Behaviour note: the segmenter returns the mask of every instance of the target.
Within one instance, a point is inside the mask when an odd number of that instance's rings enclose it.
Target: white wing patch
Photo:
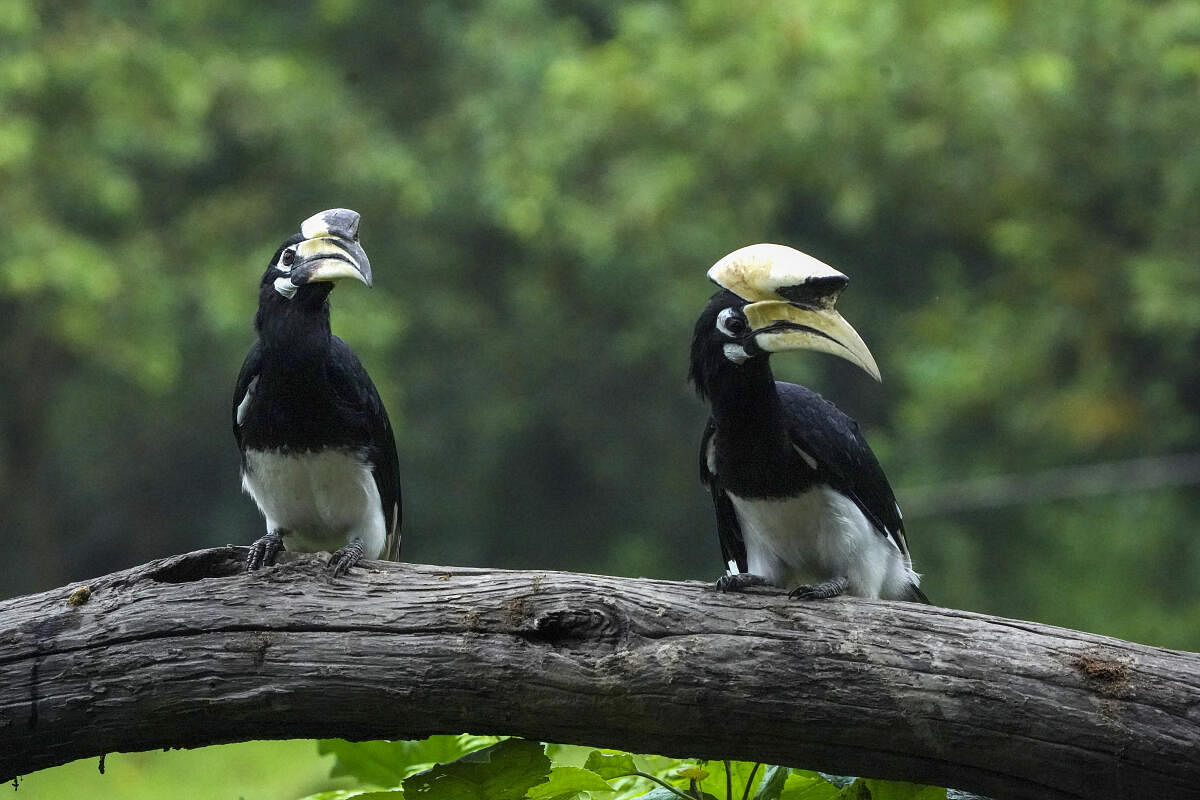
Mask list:
[[[256,375],[249,383],[242,399],[237,406],[235,419],[238,426],[242,425],[251,403],[260,377]]]
[[[816,470],[818,465],[817,460],[811,455],[797,445],[793,444],[793,448],[801,457],[810,469]]]
[[[710,474],[715,477],[717,473],[716,442],[715,432],[707,444],[705,458],[707,468]]]

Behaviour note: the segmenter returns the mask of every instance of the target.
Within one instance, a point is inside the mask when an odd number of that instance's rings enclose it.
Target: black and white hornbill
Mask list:
[[[757,243],[730,253],[709,269],[708,276],[722,288],[709,301],[694,329],[689,378],[712,409],[699,450],[701,479],[712,495],[722,553],[729,571],[716,584],[725,591],[766,584],[791,589],[793,596],[810,599],[832,597],[840,594],[927,602],[912,567],[899,508],[887,479],[855,422],[819,395],[799,385],[775,381],[769,365],[770,353],[802,349],[831,353],[854,363],[879,381],[878,367],[862,339],[833,306],[849,278],[822,262],[787,246]]]
[[[401,498],[397,455],[390,421],[373,382],[349,346],[331,333],[329,295],[336,281],[349,277],[370,286],[373,277],[368,259],[358,240],[359,214],[347,209],[331,209],[311,217],[277,249],[261,281],[255,327],[259,336],[240,369],[233,404],[234,432],[241,455],[241,483],[265,517],[267,534],[253,543],[246,561],[247,571],[272,564],[281,549],[309,552],[332,551],[328,567],[335,578],[365,558],[399,559]]]

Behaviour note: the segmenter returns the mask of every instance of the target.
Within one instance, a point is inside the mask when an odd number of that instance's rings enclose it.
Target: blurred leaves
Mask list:
[[[719,256],[750,241],[779,240],[809,251],[853,276],[841,306],[872,347],[887,381],[881,391],[827,358],[776,360],[780,375],[810,383],[861,420],[898,490],[947,480],[1200,449],[1200,380],[1197,376],[1200,216],[1200,6],[1188,0],[1061,5],[991,2],[755,3],[474,0],[418,4],[347,0],[247,9],[229,2],[43,4],[1,2],[0,217],[8,234],[0,268],[0,485],[15,555],[0,573],[5,594],[30,591],[179,550],[254,538],[261,523],[238,487],[227,405],[235,370],[250,343],[256,281],[273,249],[311,212],[339,205],[359,210],[378,288],[335,294],[334,325],[375,376],[397,428],[406,487],[406,556],[416,560],[711,579],[720,569],[708,503],[696,484],[695,451],[704,411],[684,386],[689,330],[710,288],[702,273]],[[1196,649],[1199,611],[1192,566],[1200,562],[1196,489],[1177,489],[910,521],[910,545],[936,601]]]

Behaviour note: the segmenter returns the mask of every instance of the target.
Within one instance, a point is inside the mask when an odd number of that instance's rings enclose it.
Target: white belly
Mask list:
[[[252,496],[265,518],[267,531],[282,530],[285,549],[304,552],[333,551],[357,537],[363,542],[365,558],[378,558],[383,552],[386,533],[380,498],[369,464],[356,452],[348,449],[286,454],[276,451],[247,451],[242,477],[243,489]]]
[[[762,576],[773,584],[787,589],[840,577],[848,578],[847,594],[863,597],[900,599],[908,596],[907,587],[919,581],[906,558],[887,536],[876,530],[853,501],[827,486],[818,486],[797,497],[767,500],[742,498],[730,493],[746,546],[748,572]]]

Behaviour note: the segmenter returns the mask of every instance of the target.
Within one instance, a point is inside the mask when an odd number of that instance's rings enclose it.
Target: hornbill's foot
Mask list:
[[[789,593],[789,598],[805,600],[827,599],[841,595],[845,590],[848,584],[848,578],[842,576],[830,580],[808,585],[803,585],[796,588]]]
[[[356,537],[348,544],[332,553],[327,566],[331,580],[342,576],[361,561],[364,555],[364,547],[361,539]]]
[[[283,532],[278,529],[271,531],[251,544],[245,560],[245,571],[250,572],[265,566],[272,566],[279,552],[283,550]]]
[[[722,592],[739,592],[749,587],[770,585],[765,577],[750,573],[725,574],[717,580],[715,586],[716,590]]]

